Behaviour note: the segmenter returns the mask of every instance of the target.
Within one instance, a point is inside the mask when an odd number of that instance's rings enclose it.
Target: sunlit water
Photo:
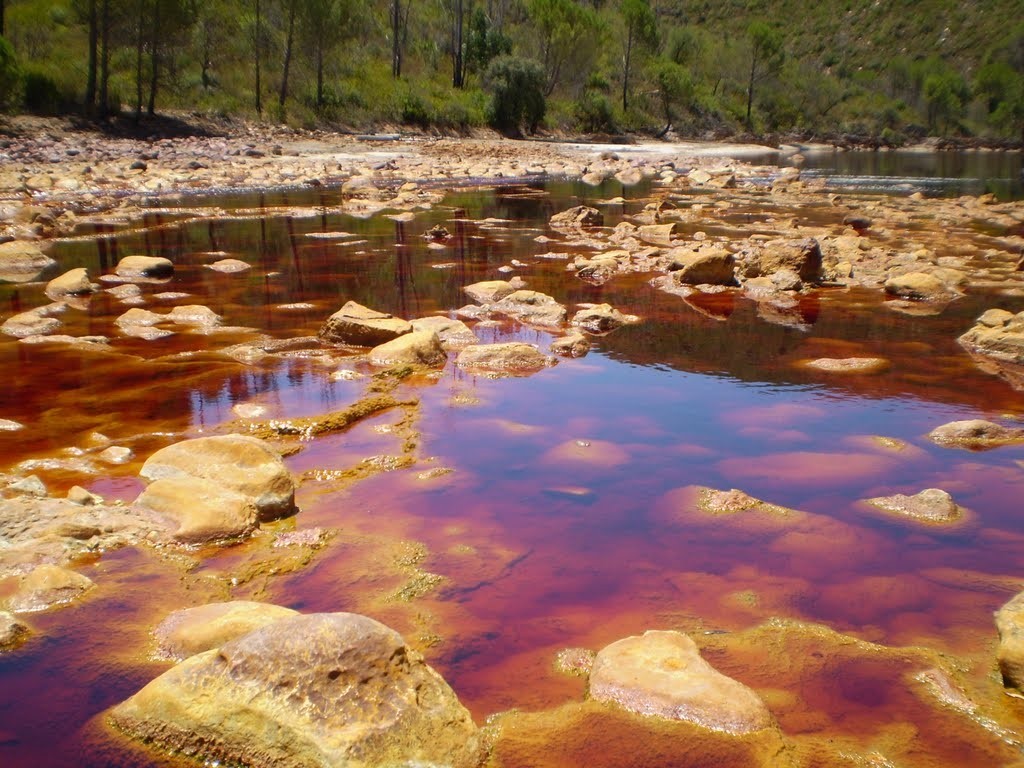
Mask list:
[[[642,274],[590,286],[538,254],[566,247],[537,241],[550,215],[572,204],[629,192],[617,186],[596,189],[565,183],[534,192],[522,187],[458,192],[411,222],[355,219],[333,211],[334,193],[285,193],[215,201],[224,207],[307,206],[305,215],[271,210],[190,221],[185,214],[154,210],[142,224],[57,247],[62,269],[81,265],[100,275],[130,252],[167,256],[177,264],[173,281],[143,291],[186,291],[188,298],[148,301],[150,310],[197,302],[209,306],[233,326],[247,326],[279,338],[313,335],[325,318],[348,299],[411,319],[465,305],[464,284],[503,276],[496,269],[518,258],[517,275],[566,304],[606,301],[644,321],[595,339],[592,353],[528,377],[490,381],[446,366],[440,378],[403,387],[422,401],[420,456],[437,458],[410,470],[380,474],[341,490],[311,480],[300,489],[295,527],[335,527],[343,533],[303,570],[268,580],[257,597],[306,611],[371,610],[421,645],[477,719],[512,707],[536,711],[582,696],[582,683],[552,671],[554,654],[568,645],[594,648],[653,627],[698,632],[740,630],[774,615],[805,619],[884,644],[930,646],[953,654],[984,655],[993,645],[992,612],[1012,594],[1005,585],[1024,574],[1022,447],[977,454],[936,447],[922,436],[950,419],[1024,415],[1024,397],[976,368],[954,340],[994,299],[969,295],[937,317],[910,317],[889,310],[877,292],[822,290],[803,299],[791,326],[768,323],[751,301],[727,294],[692,305],[651,288]],[[31,425],[23,433],[0,433],[0,465],[56,455],[98,430],[136,451],[140,460],[90,477],[67,469],[41,473],[55,492],[77,482],[109,497],[133,498],[139,462],[158,447],[231,421],[236,403],[258,403],[279,418],[338,410],[360,396],[366,381],[331,381],[330,368],[303,358],[242,366],[215,352],[252,334],[178,335],[152,342],[120,337],[111,321],[127,308],[101,293],[82,311],[65,314],[66,333],[110,335],[116,356],[0,339],[5,386],[0,393],[0,416]],[[114,741],[102,727],[102,711],[134,692],[166,667],[149,660],[148,631],[170,610],[213,598],[184,588],[178,572],[147,553],[123,550],[81,567],[100,586],[79,606],[31,617],[39,636],[17,653],[0,657],[0,766],[152,765],[155,758]],[[678,517],[672,493],[690,484],[735,489],[813,514],[814,525],[790,534]],[[890,671],[865,665],[833,690],[817,690],[817,705],[858,735],[905,717],[906,700],[877,693]],[[382,583],[371,555],[380,537],[423,542],[431,552],[423,567],[445,580],[410,608],[376,600],[394,585]],[[293,471],[347,468],[367,456],[398,452],[386,428],[398,417],[385,413],[345,433],[316,440],[287,462]],[[943,487],[971,512],[966,523],[946,531],[884,520],[858,506],[858,498]],[[827,376],[799,366],[801,359],[878,355],[892,360],[889,372],[872,376]],[[477,330],[482,341],[521,339],[547,347],[551,334],[507,323]],[[40,286],[0,286],[0,311],[6,314],[43,303]],[[245,545],[205,558],[197,572],[223,578],[247,555]],[[204,268],[220,251],[253,264],[249,272],[227,276]],[[956,765],[970,749],[947,733],[931,746]],[[439,222],[455,235],[444,250],[429,249],[422,233]],[[415,475],[434,465],[456,470],[441,482],[423,484]],[[897,437],[910,445],[898,453],[878,445],[871,436]],[[643,205],[604,207],[609,225]],[[739,211],[736,229],[757,225],[755,213]],[[977,574],[969,590],[950,574]],[[1020,310],[1024,302],[999,297],[999,306]]]

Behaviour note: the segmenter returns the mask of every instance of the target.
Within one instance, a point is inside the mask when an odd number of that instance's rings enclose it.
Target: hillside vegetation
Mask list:
[[[365,130],[398,124],[457,132],[489,124],[509,133],[549,130],[591,133],[641,132],[699,137],[778,133],[807,137],[848,135],[895,145],[933,135],[1024,141],[1024,29],[1020,0],[852,0],[810,3],[795,0],[199,0],[0,0],[3,22],[0,44],[0,102],[8,110],[52,114],[79,113],[101,119],[118,112],[142,116],[167,109]]]

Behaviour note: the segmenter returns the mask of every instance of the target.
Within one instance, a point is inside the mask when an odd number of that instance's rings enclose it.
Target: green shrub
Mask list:
[[[401,120],[404,124],[413,125],[423,128],[428,127],[433,121],[430,109],[423,99],[416,94],[411,92],[406,94],[402,101],[401,108]]]
[[[609,100],[604,94],[588,89],[573,105],[574,117],[577,125],[580,130],[587,133],[616,133],[617,129],[614,117],[613,109]]]
[[[38,115],[57,115],[69,110],[73,104],[74,98],[63,92],[60,86],[52,76],[35,68],[27,68],[22,77],[23,91],[22,103],[26,111]]]
[[[518,135],[525,124],[529,132],[535,132],[543,118],[546,110],[544,91],[545,77],[543,66],[534,60],[510,56],[500,56],[492,62],[486,73],[485,84],[491,94],[490,121],[495,128]]]
[[[5,38],[0,37],[0,109],[9,108],[16,103],[21,80],[20,72],[13,48]]]

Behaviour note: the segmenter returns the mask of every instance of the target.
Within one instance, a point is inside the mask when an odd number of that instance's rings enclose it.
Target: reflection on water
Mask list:
[[[766,316],[753,301],[730,295],[686,302],[651,288],[640,274],[597,286],[574,279],[559,260],[535,258],[546,250],[584,251],[546,228],[548,216],[578,201],[598,201],[625,192],[617,184],[595,189],[564,183],[525,197],[518,188],[460,192],[409,222],[340,215],[331,192],[283,193],[263,202],[289,209],[266,217],[234,211],[211,221],[155,210],[142,223],[58,247],[62,268],[81,265],[100,275],[128,253],[168,256],[178,265],[172,282],[144,287],[150,310],[198,302],[214,309],[232,330],[145,341],[120,336],[112,321],[127,308],[105,293],[62,318],[68,333],[110,335],[111,351],[86,352],[0,340],[0,363],[9,376],[0,397],[0,416],[32,425],[23,433],[0,433],[0,464],[64,455],[98,430],[144,457],[160,446],[231,421],[236,403],[260,404],[275,419],[343,408],[360,395],[366,382],[330,379],[339,362],[299,356],[243,365],[217,351],[261,334],[277,338],[308,336],[347,299],[409,318],[453,310],[467,303],[463,285],[501,276],[497,268],[521,260],[517,275],[567,305],[606,301],[644,321],[594,340],[594,352],[524,379],[482,380],[447,366],[440,378],[405,385],[420,401],[420,465],[341,487],[311,479],[300,488],[297,526],[337,528],[339,537],[308,568],[261,582],[223,587],[257,545],[237,547],[198,563],[188,589],[179,568],[146,553],[121,552],[83,568],[101,586],[86,604],[32,618],[43,638],[0,661],[0,765],[152,765],[153,758],[116,742],[94,718],[163,668],[147,659],[147,631],[172,608],[228,597],[257,597],[309,611],[359,610],[391,623],[426,652],[478,718],[512,707],[539,711],[582,696],[581,683],[552,672],[553,654],[566,646],[596,647],[649,628],[736,632],[776,615],[809,620],[883,644],[926,646],[983,660],[992,649],[992,615],[1024,568],[1019,505],[1024,447],[978,455],[934,446],[921,436],[952,418],[1024,414],[1024,401],[1003,382],[978,372],[954,339],[988,303],[985,296],[968,297],[934,318],[888,312],[875,292],[824,290],[803,299],[790,319]],[[906,694],[890,690],[901,671],[855,659],[840,664],[842,686],[816,685],[801,705],[841,735],[865,741],[893,722],[923,723]],[[318,439],[287,461],[295,473],[346,469],[367,456],[395,454],[394,414],[383,414],[346,433]],[[944,487],[972,512],[969,524],[947,532],[880,520],[856,505],[858,498]],[[803,512],[792,525],[700,517],[683,500],[695,485],[734,488]],[[388,541],[421,541],[431,552],[423,567],[443,578],[439,587],[409,605],[384,598],[397,588]],[[137,490],[138,461],[123,467],[71,466],[39,471],[55,492],[77,483],[109,496],[130,498]],[[882,375],[830,377],[799,365],[811,357],[886,356],[892,367]],[[476,329],[483,341],[520,339],[546,346],[552,335],[509,322]],[[40,285],[0,287],[0,307],[7,313],[43,303]],[[929,744],[937,764],[957,764],[975,741],[959,735]],[[229,276],[205,268],[226,253],[254,267]],[[643,207],[642,187],[625,206],[605,206],[607,224]],[[431,249],[422,234],[437,223],[454,234],[446,249]],[[761,681],[752,664],[750,683],[798,690],[800,680]],[[809,727],[807,713],[781,718],[787,731]],[[419,478],[425,466],[455,469],[437,481]],[[154,298],[170,290],[188,297]]]

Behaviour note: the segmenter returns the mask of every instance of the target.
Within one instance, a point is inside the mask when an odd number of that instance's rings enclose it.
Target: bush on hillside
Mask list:
[[[5,38],[0,37],[0,109],[7,109],[16,103],[21,81],[20,72],[13,48]]]
[[[485,79],[486,88],[491,93],[490,122],[497,129],[510,134],[520,134],[524,125],[531,134],[536,131],[545,114],[546,106],[544,93],[545,77],[543,68],[537,61],[511,56],[500,56],[495,59],[488,68]]]

